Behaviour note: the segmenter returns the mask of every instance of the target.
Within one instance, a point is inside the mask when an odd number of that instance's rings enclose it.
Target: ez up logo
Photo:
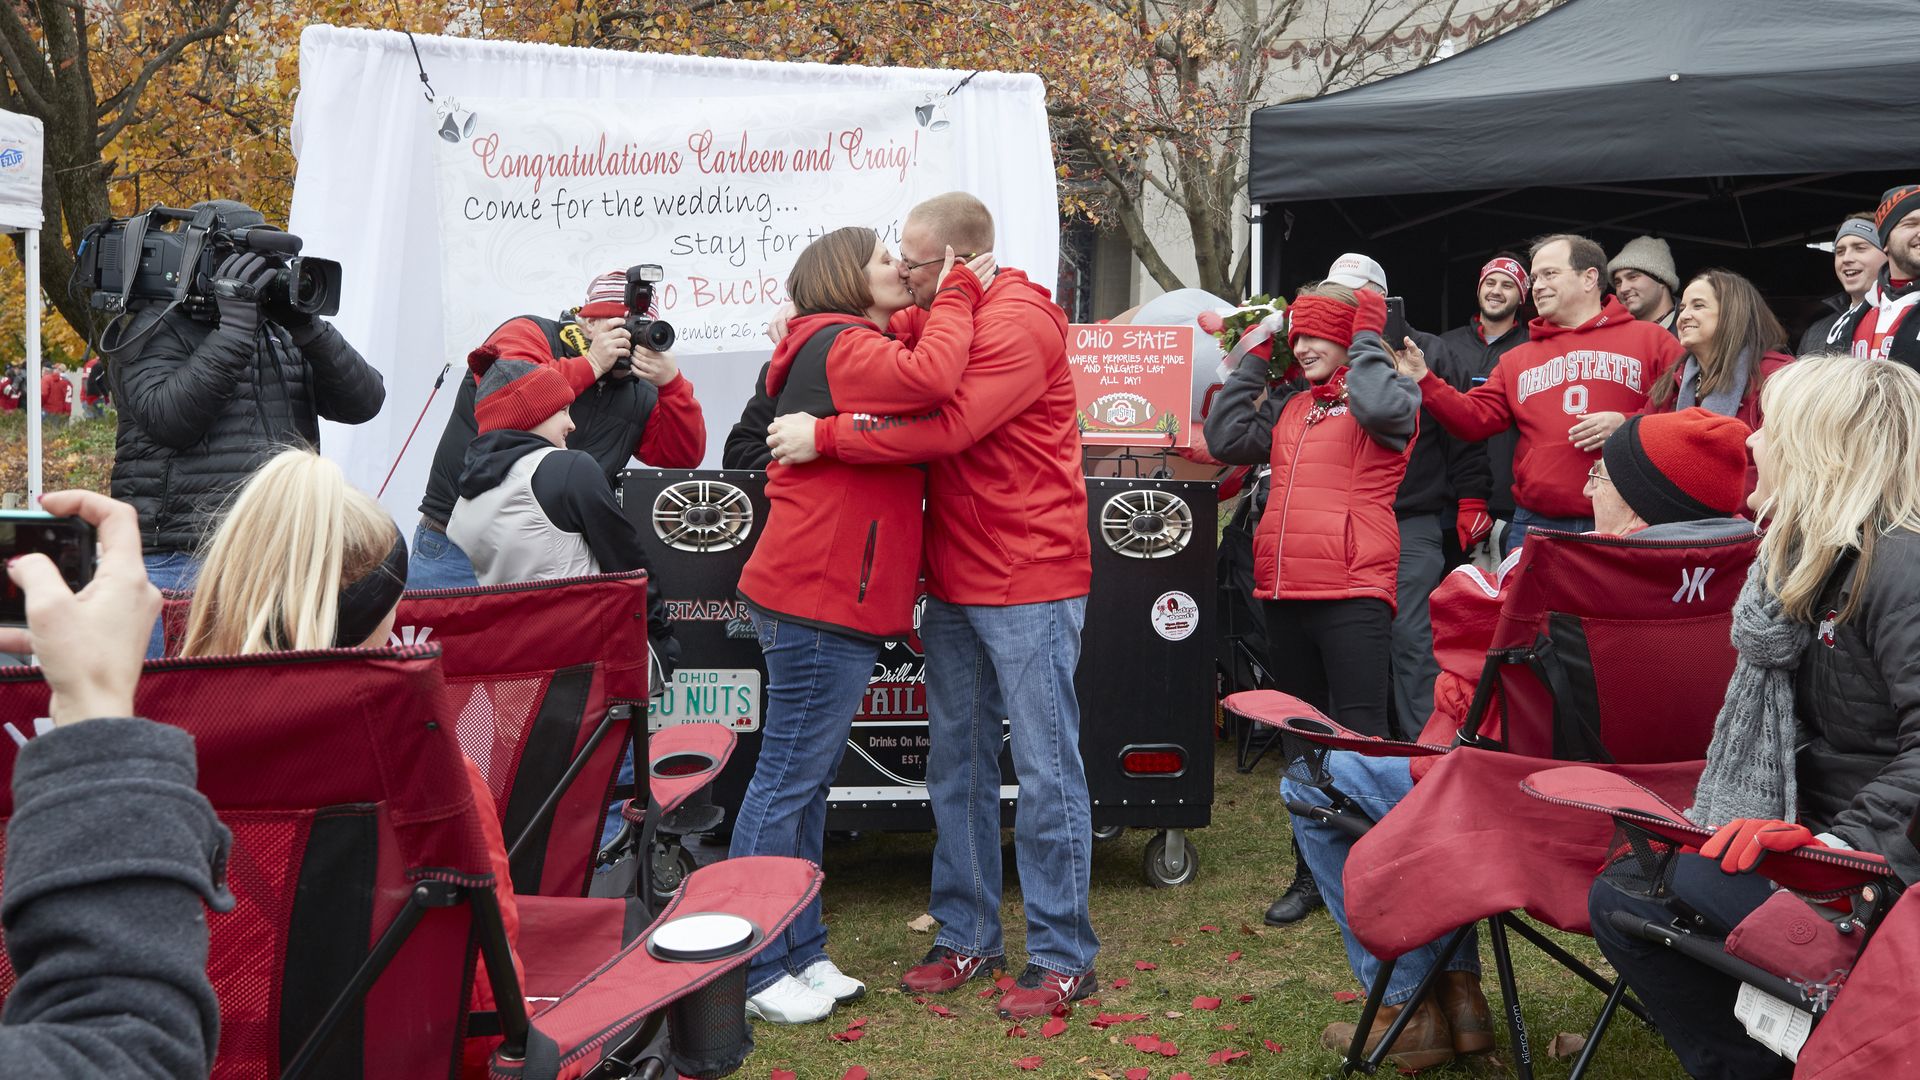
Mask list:
[[[420,645],[426,644],[433,631],[432,627],[409,626],[397,627],[390,633],[388,643],[389,647]]]
[[[1672,596],[1672,602],[1677,603],[1705,600],[1705,586],[1715,571],[1711,566],[1690,569],[1682,568],[1680,589]]]

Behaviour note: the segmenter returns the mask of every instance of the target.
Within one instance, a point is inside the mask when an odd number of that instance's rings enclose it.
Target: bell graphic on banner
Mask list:
[[[451,143],[457,143],[473,134],[476,118],[473,112],[462,107],[454,98],[444,98],[436,101],[435,113],[438,124],[437,132],[442,139]]]
[[[930,96],[925,102],[915,107],[914,112],[917,124],[931,131],[942,131],[948,129],[951,125],[946,105],[939,97]]]

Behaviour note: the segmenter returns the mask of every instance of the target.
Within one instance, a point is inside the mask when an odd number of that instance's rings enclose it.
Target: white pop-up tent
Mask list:
[[[27,407],[28,455],[28,506],[35,506],[42,491],[42,416],[38,389],[41,372],[40,232],[42,227],[42,185],[44,161],[43,128],[40,119],[0,110],[0,231],[24,233],[24,328],[28,386],[22,388]]]
[[[466,356],[498,322],[519,314],[550,315],[580,300],[593,273],[642,262],[662,263],[679,305],[661,313],[682,330],[677,355],[705,410],[708,467],[713,467],[772,347],[759,333],[794,255],[814,229],[856,224],[895,229],[909,200],[955,188],[979,196],[995,214],[997,259],[1052,289],[1058,262],[1058,202],[1042,82],[1034,75],[846,67],[652,55],[313,26],[303,32],[293,136],[298,165],[289,229],[306,240],[305,253],[340,261],[346,282],[335,325],[386,379],[387,404],[373,422],[353,427],[325,424],[321,447],[365,491],[386,487],[382,501],[409,533],[456,386],[450,378],[436,396],[388,484],[386,479],[445,364],[462,373]],[[442,108],[422,98],[422,66]],[[679,178],[661,177],[656,167],[673,158]]]

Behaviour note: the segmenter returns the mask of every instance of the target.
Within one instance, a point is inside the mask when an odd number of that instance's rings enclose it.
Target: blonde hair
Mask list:
[[[1358,308],[1357,291],[1349,286],[1331,281],[1322,280],[1307,283],[1298,290],[1296,298],[1307,296],[1317,296],[1335,300],[1349,307]]]
[[[376,501],[350,485],[338,465],[309,450],[296,448],[277,453],[241,487],[207,545],[193,592],[181,655],[191,657],[334,647],[340,590],[378,567],[391,549],[397,527]]]
[[[1764,420],[1762,453],[1767,460],[1771,492],[1758,512],[1767,529],[1759,551],[1769,590],[1779,598],[1787,615],[1804,623],[1817,621],[1816,603],[1835,567],[1851,549],[1859,552],[1856,580],[1865,578],[1872,560],[1876,536],[1897,529],[1920,530],[1920,374],[1895,363],[1835,354],[1804,358],[1782,368],[1768,380],[1760,393]],[[1852,598],[1840,618],[1852,613]]]

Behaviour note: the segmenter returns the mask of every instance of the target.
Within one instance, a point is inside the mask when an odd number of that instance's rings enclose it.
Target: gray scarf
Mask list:
[[[1799,731],[1794,711],[1794,673],[1811,639],[1813,627],[1785,616],[1780,601],[1766,587],[1763,563],[1756,559],[1733,609],[1732,641],[1739,655],[1707,752],[1706,765],[1696,788],[1695,805],[1685,812],[1688,818],[1706,827],[1717,827],[1737,817],[1795,821],[1797,804],[1795,762]]]
[[[1696,400],[1701,372],[1699,361],[1691,354],[1686,356],[1678,388],[1675,411],[1684,410],[1697,404],[1718,415],[1734,417],[1745,396],[1749,369],[1750,350],[1743,350],[1735,363],[1734,379],[1731,386],[1707,395],[1704,400]]]

